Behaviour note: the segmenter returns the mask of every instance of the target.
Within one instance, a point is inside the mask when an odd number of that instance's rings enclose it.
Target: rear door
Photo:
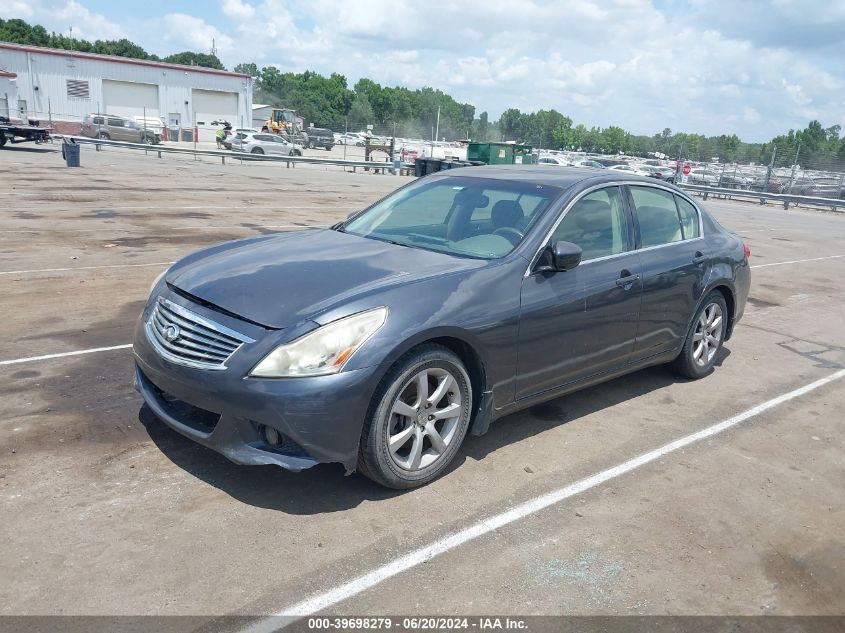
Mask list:
[[[638,359],[662,353],[681,346],[694,311],[703,293],[710,272],[709,253],[703,238],[700,214],[691,201],[666,189],[645,185],[629,185],[628,194],[635,216],[637,231],[637,243],[642,269],[642,303],[634,353],[634,357]]]
[[[517,399],[557,388],[624,365],[633,353],[640,309],[641,293],[639,254],[634,250],[633,227],[621,187],[609,186],[587,193],[566,211],[548,242],[567,241],[579,245],[583,252],[581,265],[565,272],[531,274],[524,279],[521,297],[517,391]]]

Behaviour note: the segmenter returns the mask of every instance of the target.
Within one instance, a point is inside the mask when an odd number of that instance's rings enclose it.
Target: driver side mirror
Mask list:
[[[534,272],[546,273],[555,272],[564,272],[572,269],[576,267],[581,263],[582,253],[581,247],[573,243],[565,241],[560,241],[548,246],[544,250]]]

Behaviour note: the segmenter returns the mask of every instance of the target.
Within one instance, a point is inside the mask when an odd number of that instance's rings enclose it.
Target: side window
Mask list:
[[[104,123],[104,118],[102,117],[94,117],[93,119],[93,123],[97,125],[103,125]]]
[[[696,210],[692,204],[679,196],[675,196],[678,208],[684,239],[698,238],[701,234],[699,220],[699,216]]]
[[[674,197],[671,193],[657,188],[630,186],[640,230],[642,248],[662,245],[683,240],[683,236],[678,211],[675,204]]]
[[[124,122],[122,119],[118,118],[109,117],[108,120],[108,125],[111,126],[118,127],[122,127],[124,126]]]
[[[585,261],[628,251],[628,225],[619,187],[608,187],[590,193],[582,198],[569,210],[553,233],[552,242],[563,241],[571,242],[581,247],[583,252],[582,260]]]

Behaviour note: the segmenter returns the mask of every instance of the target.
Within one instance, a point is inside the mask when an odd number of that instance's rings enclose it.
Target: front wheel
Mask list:
[[[724,296],[718,291],[713,291],[705,297],[696,313],[684,344],[679,356],[673,361],[672,368],[681,375],[691,379],[701,378],[709,374],[713,369],[717,354],[723,343],[727,330],[728,313]]]
[[[256,148],[252,148],[250,152],[251,154],[260,155],[264,154],[264,150],[259,147],[254,147]]]
[[[302,153],[298,150],[292,150],[290,154],[290,156],[296,157],[298,156],[302,156]]]
[[[408,489],[424,485],[439,477],[453,460],[467,432],[472,408],[472,391],[470,379],[462,362],[454,353],[438,345],[424,345],[408,353],[386,376],[375,396],[374,409],[371,419],[365,422],[359,449],[358,469],[367,477],[389,488]]]

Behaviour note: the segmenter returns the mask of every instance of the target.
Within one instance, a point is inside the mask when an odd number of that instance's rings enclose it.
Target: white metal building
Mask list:
[[[161,118],[167,127],[183,129],[182,138],[196,128],[199,141],[213,141],[218,126],[212,125],[212,121],[225,120],[238,127],[249,127],[252,123],[252,79],[249,75],[206,68],[0,42],[0,69],[10,76],[0,76],[0,114],[9,111],[12,118],[36,119],[44,123],[51,122],[57,132],[76,133],[84,116],[93,112],[129,117]]]

